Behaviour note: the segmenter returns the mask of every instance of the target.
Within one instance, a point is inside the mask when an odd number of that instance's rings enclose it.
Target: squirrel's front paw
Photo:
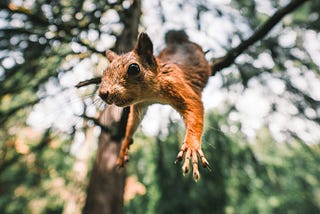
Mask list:
[[[190,159],[192,160],[193,172],[193,177],[195,181],[199,181],[198,180],[200,177],[200,175],[198,167],[198,157],[200,158],[202,166],[205,168],[211,169],[209,164],[204,155],[201,149],[195,149],[188,145],[184,143],[181,149],[176,158],[175,164],[177,161],[181,161],[183,158],[184,153],[185,155],[185,160],[183,164],[182,169],[184,175],[188,173],[190,169]]]
[[[117,160],[116,165],[119,167],[123,167],[125,164],[126,163],[129,161],[129,150],[128,148],[124,151],[126,152],[120,152],[118,157]]]
[[[132,143],[133,145],[133,140],[132,138],[129,140],[124,140],[122,143],[122,144],[117,160],[116,165],[119,167],[123,167],[129,160],[129,147]]]
[[[124,166],[124,159],[119,157],[118,156],[116,164],[118,168],[119,166],[119,168]]]

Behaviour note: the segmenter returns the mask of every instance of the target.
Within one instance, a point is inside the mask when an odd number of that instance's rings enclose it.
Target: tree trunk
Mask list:
[[[125,168],[120,169],[116,167],[116,161],[120,148],[121,137],[115,137],[110,133],[102,132],[100,136],[98,148],[91,176],[87,192],[87,198],[83,213],[88,213],[92,214],[97,213],[101,213],[105,214],[112,213],[122,213],[123,203],[123,197],[125,177]],[[108,106],[102,114],[100,118],[100,123],[108,127],[114,126],[117,127],[121,122],[125,121],[125,111],[120,108],[113,106]]]
[[[87,197],[83,212],[83,213],[98,214],[116,214],[123,213],[123,197],[126,173],[124,168],[118,169],[116,165],[116,161],[121,145],[121,141],[124,136],[129,109],[122,109],[115,106],[108,106],[103,112],[100,117],[100,123],[105,126],[109,132],[101,131],[98,148],[88,188],[87,193]],[[131,50],[133,48],[138,35],[138,27],[140,22],[141,10],[141,0],[137,0],[132,3],[131,7],[123,11],[120,15],[121,21],[124,25],[124,30],[117,40],[114,50],[120,53]]]

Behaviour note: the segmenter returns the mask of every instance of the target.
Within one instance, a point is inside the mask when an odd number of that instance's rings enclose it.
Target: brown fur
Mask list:
[[[140,34],[136,45],[133,51],[122,55],[118,55],[111,51],[107,51],[106,55],[111,63],[104,72],[99,90],[100,97],[109,104],[114,104],[118,106],[130,106],[130,111],[125,135],[117,162],[118,166],[123,166],[124,162],[128,160],[128,151],[133,135],[141,121],[149,105],[154,103],[169,104],[180,113],[184,120],[186,125],[186,136],[180,152],[178,153],[177,160],[181,160],[185,154],[185,161],[182,168],[184,173],[188,173],[190,166],[190,160],[192,160],[193,172],[194,179],[198,180],[200,175],[198,169],[198,156],[204,167],[210,167],[201,149],[201,137],[203,129],[203,117],[204,113],[203,104],[201,100],[201,93],[207,82],[210,74],[210,69],[203,52],[200,46],[194,43],[189,41],[187,35],[182,31],[169,31],[166,36],[167,47],[160,53],[158,57],[153,57],[153,45],[147,34],[144,33]],[[136,75],[130,75],[128,72],[129,64],[136,63],[140,68],[140,72]]]

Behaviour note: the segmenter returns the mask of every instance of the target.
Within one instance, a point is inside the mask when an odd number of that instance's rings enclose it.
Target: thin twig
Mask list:
[[[97,77],[95,78],[94,78],[87,80],[79,82],[77,85],[74,86],[78,88],[92,84],[100,84],[101,80],[101,77]]]
[[[101,127],[102,130],[107,133],[111,133],[113,132],[109,129],[110,128],[102,124],[99,120],[99,119],[92,117],[90,117],[84,114],[80,115],[78,115],[78,116],[83,118],[87,120],[91,120],[94,124],[100,127]]]

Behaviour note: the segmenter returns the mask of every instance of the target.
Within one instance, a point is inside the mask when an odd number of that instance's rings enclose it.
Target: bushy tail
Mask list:
[[[170,44],[180,44],[185,42],[189,42],[189,40],[188,35],[184,32],[186,31],[180,30],[171,30],[167,32],[165,36],[165,41],[167,45]]]

